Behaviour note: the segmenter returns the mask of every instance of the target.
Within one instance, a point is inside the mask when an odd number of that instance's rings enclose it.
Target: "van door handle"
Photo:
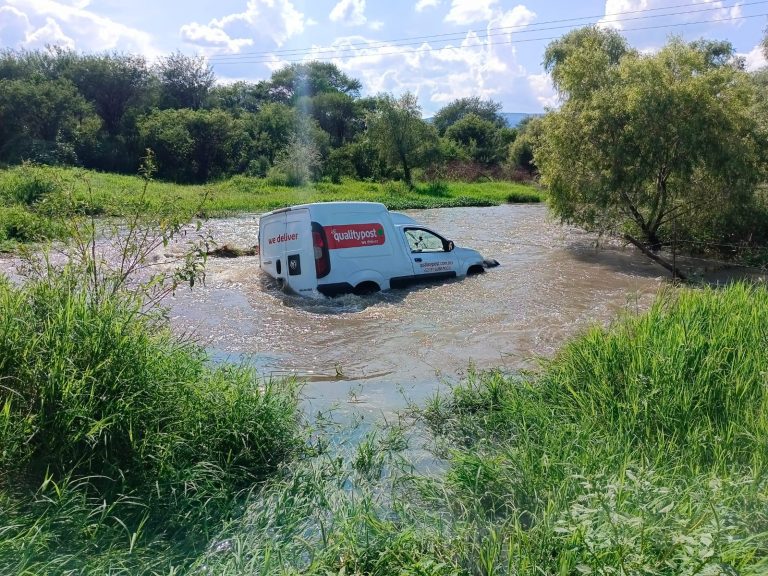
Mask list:
[[[417,262],[422,262],[422,258],[415,258],[414,261]]]

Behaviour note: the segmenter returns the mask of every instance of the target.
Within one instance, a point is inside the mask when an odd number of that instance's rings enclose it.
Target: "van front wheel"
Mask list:
[[[356,295],[369,295],[378,292],[380,289],[379,285],[374,282],[370,281],[366,281],[359,284],[354,288],[353,293]]]

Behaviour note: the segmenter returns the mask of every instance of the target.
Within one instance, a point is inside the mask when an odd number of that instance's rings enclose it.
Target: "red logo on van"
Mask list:
[[[385,243],[385,234],[382,225],[378,223],[372,223],[368,224],[353,224],[330,226],[323,227],[328,243],[328,249],[338,249],[381,245]]]

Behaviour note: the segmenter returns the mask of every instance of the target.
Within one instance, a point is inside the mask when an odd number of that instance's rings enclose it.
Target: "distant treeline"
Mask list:
[[[510,161],[510,147],[518,132],[506,125],[499,103],[473,98],[461,98],[440,109],[430,122],[423,121],[417,99],[410,93],[398,98],[388,94],[360,97],[361,82],[344,74],[335,64],[320,62],[292,64],[274,72],[269,80],[220,85],[205,59],[174,53],[150,65],[143,57],[129,54],[83,54],[55,47],[43,51],[0,51],[0,164],[13,165],[27,160],[49,164],[73,165],[110,172],[135,173],[149,148],[155,153],[159,177],[179,182],[203,182],[236,174],[269,177],[282,184],[298,184],[322,178],[404,179],[410,184],[414,170],[429,167],[429,176],[471,180],[483,175],[499,176],[530,168],[525,152],[515,151]]]

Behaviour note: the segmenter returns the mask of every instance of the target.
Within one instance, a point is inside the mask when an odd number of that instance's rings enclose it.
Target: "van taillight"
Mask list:
[[[316,278],[321,278],[327,276],[330,272],[330,257],[324,230],[317,222],[312,222],[312,234],[316,273]]]

